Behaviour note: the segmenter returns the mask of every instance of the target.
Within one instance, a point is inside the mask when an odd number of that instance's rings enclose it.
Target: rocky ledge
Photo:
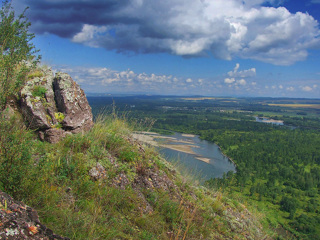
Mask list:
[[[77,133],[87,131],[92,128],[93,125],[91,108],[83,91],[79,86],[68,74],[59,72],[54,75],[51,69],[40,69],[29,75],[29,79],[25,86],[20,92],[21,100],[21,111],[27,123],[29,128],[38,131],[40,139],[53,143],[57,142],[68,134]]]
[[[53,231],[49,229],[45,226],[40,223],[38,215],[36,211],[30,207],[20,202],[13,199],[7,194],[0,191],[0,239],[15,240],[19,239],[52,240],[69,240],[69,238],[62,237],[53,233]]]

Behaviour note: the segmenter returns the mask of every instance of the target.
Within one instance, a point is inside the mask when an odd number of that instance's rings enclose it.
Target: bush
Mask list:
[[[4,109],[10,96],[17,96],[26,81],[28,72],[40,61],[40,55],[36,59],[35,54],[38,52],[30,41],[34,38],[34,34],[27,33],[31,24],[26,20],[25,13],[26,9],[16,18],[11,5],[11,1],[5,0],[2,3],[2,8],[0,11],[0,54],[0,110]]]
[[[24,180],[27,178],[30,168],[32,165],[31,160],[32,134],[16,123],[16,119],[17,118],[13,117],[9,119],[4,118],[5,112],[2,113],[0,113],[0,188],[4,191],[14,196],[15,197],[23,192],[23,188],[21,185],[25,183]]]

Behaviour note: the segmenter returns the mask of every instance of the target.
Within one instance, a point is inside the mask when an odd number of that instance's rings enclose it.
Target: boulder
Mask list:
[[[54,128],[50,128],[44,132],[43,139],[44,140],[51,143],[56,143],[58,142],[68,134],[69,133],[63,130],[64,129]],[[71,134],[70,132],[69,134]]]
[[[75,133],[81,132],[83,130],[85,131],[91,128],[93,124],[92,119],[92,113],[91,108],[88,102],[83,90],[72,79],[68,74],[64,73],[57,73],[53,85],[58,111],[66,115],[62,122],[62,126],[67,129]]]
[[[68,74],[59,72],[54,75],[51,69],[38,69],[35,74],[32,75],[20,93],[21,99],[21,111],[29,128],[38,131],[41,139],[53,143],[57,142],[69,133],[77,133],[87,131],[91,129],[93,125],[91,108],[83,91],[76,82],[75,83]]]

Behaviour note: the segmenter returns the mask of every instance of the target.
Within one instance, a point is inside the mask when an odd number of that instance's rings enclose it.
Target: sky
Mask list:
[[[27,6],[31,7],[25,12],[31,24],[30,31],[35,33],[34,43],[42,56],[42,62],[55,70],[69,73],[87,93],[185,95],[253,97],[285,97],[320,98],[320,0],[145,0],[12,0],[15,10],[18,14]]]

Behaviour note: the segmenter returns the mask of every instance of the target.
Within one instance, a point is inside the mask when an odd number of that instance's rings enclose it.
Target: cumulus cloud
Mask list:
[[[123,0],[89,0],[44,0],[40,1],[28,0],[16,0],[16,5],[28,4],[31,9],[27,13],[32,23],[33,31],[40,34],[46,32],[70,39],[75,42],[95,47],[100,47],[120,52],[149,53],[166,53],[184,56],[208,56],[209,54],[221,59],[231,59],[235,57],[254,59],[279,65],[289,65],[305,59],[308,54],[308,49],[320,48],[319,26],[317,21],[307,13],[290,13],[285,7],[277,7],[282,0],[248,0],[244,1],[234,0],[164,0],[160,1],[150,0]],[[312,0],[314,4],[320,0]]]
[[[230,84],[235,82],[235,79],[233,78],[225,78],[224,82],[227,84]]]
[[[122,92],[126,92],[137,93],[141,92],[163,94],[182,94],[184,93],[198,91],[197,93],[201,92],[201,87],[204,82],[203,78],[196,81],[194,81],[190,78],[181,78],[170,75],[161,75],[152,73],[148,74],[143,72],[141,73],[137,73],[129,69],[121,71],[118,71],[107,68],[96,67],[92,68],[80,67],[68,68],[58,67],[57,70],[70,73],[70,74],[86,91],[93,92]],[[184,89],[185,92],[180,91]]]
[[[240,63],[236,63],[236,65],[233,70],[234,71],[230,71],[226,74],[230,77],[225,78],[224,81],[225,84],[229,84],[229,88],[230,87],[234,86],[238,90],[240,86],[244,86],[247,85],[247,80],[244,78],[248,78],[256,76],[256,70],[257,69],[253,68],[246,70],[239,71],[240,67]],[[254,86],[256,85],[256,82],[252,82],[251,85]]]
[[[243,86],[247,84],[246,81],[247,80],[242,79],[240,80],[238,80],[237,83],[238,85],[242,85]]]
[[[233,71],[228,72],[229,77],[240,77],[238,78],[252,77],[256,76],[256,70],[255,68],[247,69],[249,70],[238,71],[240,67],[240,65],[241,64],[237,63]]]

